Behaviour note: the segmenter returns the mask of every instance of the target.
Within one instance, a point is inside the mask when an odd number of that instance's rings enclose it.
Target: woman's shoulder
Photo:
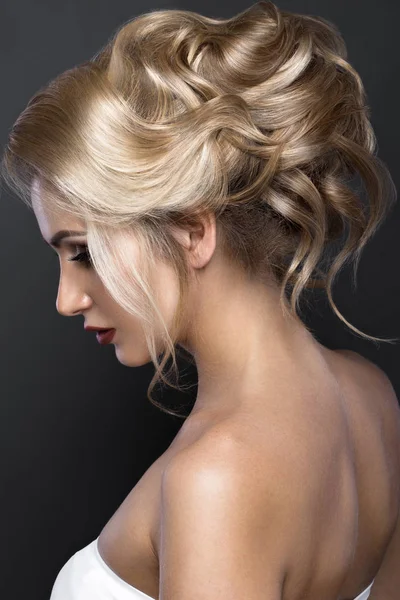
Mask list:
[[[350,349],[338,349],[331,352],[343,359],[347,364],[350,370],[355,368],[370,378],[375,380],[376,383],[388,388],[393,396],[394,390],[390,380],[385,370],[376,363],[362,354]]]
[[[394,418],[394,425],[398,427],[399,440],[400,438],[400,403],[391,380],[389,376],[384,369],[370,359],[359,353],[352,350],[343,349],[333,351],[339,362],[340,373],[349,389],[359,392],[359,397],[365,400],[369,398],[373,406],[381,408],[385,414]]]

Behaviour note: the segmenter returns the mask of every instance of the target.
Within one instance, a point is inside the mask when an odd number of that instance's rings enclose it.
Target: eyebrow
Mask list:
[[[50,245],[56,248],[60,248],[60,241],[67,237],[78,236],[82,236],[86,235],[86,231],[63,230],[61,230],[59,231],[53,235],[49,242],[48,243],[45,239],[44,241]]]

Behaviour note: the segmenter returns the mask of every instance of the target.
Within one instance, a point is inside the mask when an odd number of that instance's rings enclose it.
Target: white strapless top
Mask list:
[[[104,561],[99,552],[96,538],[84,548],[78,551],[67,561],[58,574],[52,589],[50,600],[155,600],[121,579]],[[359,595],[353,600],[368,600],[373,582]]]

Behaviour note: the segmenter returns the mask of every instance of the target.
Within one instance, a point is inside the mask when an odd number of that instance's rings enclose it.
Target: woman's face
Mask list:
[[[150,362],[151,358],[148,352],[143,330],[139,319],[129,314],[110,296],[93,267],[85,260],[81,262],[69,260],[80,254],[84,260],[87,249],[87,241],[84,222],[65,212],[53,209],[50,212],[43,201],[45,192],[36,178],[32,186],[31,194],[33,210],[42,236],[46,242],[50,244],[59,257],[60,275],[56,306],[58,312],[64,316],[72,316],[83,315],[84,319],[82,325],[103,328],[114,328],[116,331],[111,343],[115,345],[118,360],[127,366],[141,366]],[[169,327],[178,301],[178,283],[171,267],[163,263],[158,263],[156,273],[153,274],[152,281],[164,319]],[[64,230],[68,230],[68,237],[59,238],[58,242],[52,242],[52,238]],[[132,238],[132,261],[138,248]],[[95,336],[96,332],[87,332],[87,335]]]

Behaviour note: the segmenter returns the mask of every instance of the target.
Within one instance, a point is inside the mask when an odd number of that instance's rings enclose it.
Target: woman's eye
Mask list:
[[[79,246],[79,248],[83,248],[83,251],[72,257],[67,259],[68,261],[72,262],[74,261],[81,262],[87,267],[91,267],[92,265],[91,259],[86,246]]]

